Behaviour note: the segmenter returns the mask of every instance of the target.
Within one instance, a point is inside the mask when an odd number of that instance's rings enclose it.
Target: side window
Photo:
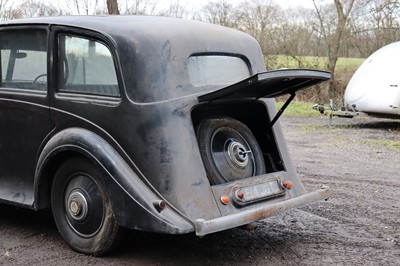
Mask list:
[[[69,92],[108,96],[119,96],[117,77],[111,52],[103,43],[93,40],[64,34],[60,34],[58,39],[59,43],[59,92]]]
[[[47,35],[45,30],[14,30],[12,31],[4,31],[0,32],[1,80],[0,88],[10,88],[47,91]]]

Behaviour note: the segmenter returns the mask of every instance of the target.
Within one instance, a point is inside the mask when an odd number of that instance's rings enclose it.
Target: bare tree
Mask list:
[[[272,1],[244,1],[236,9],[234,19],[235,27],[248,33],[257,39],[265,55],[270,55],[275,54],[274,47],[276,47],[277,36],[275,34],[276,27],[282,22],[282,9]]]
[[[11,9],[10,15],[10,19],[25,18],[35,17],[48,16],[62,15],[63,14],[62,10],[59,9],[53,6],[52,4],[48,3],[43,3],[42,1],[38,0],[26,0],[14,8]]]
[[[327,57],[328,61],[327,68],[331,73],[332,77],[329,83],[328,93],[330,98],[334,98],[335,86],[335,73],[336,65],[339,55],[339,50],[341,46],[341,42],[343,34],[346,29],[347,23],[354,4],[355,0],[334,0],[334,8],[336,12],[336,17],[333,23],[326,21],[326,12],[323,13],[322,7],[317,5],[316,0],[313,0],[314,5],[316,13],[319,23],[320,31],[326,43],[327,47]]]
[[[153,0],[125,0],[125,5],[126,9],[124,13],[126,14],[137,15],[156,15],[156,12],[157,2]]]
[[[217,24],[224,26],[228,26],[228,27],[232,26],[233,6],[229,4],[227,0],[220,0],[216,2],[208,2],[202,9],[202,13],[206,21],[210,23]]]
[[[8,0],[0,0],[0,18],[1,20],[5,20],[10,19],[11,12],[12,8],[12,2]]]
[[[177,2],[170,3],[169,7],[161,11],[158,15],[170,17],[179,18],[190,18],[190,13],[185,6],[181,4],[179,0],[175,1]]]
[[[371,3],[371,14],[370,27],[372,35],[371,37],[374,43],[373,49],[375,50],[389,43],[400,40],[400,1],[396,0],[376,0]]]
[[[280,50],[279,54],[289,55],[298,61],[300,67],[306,67],[306,66],[300,56],[310,55],[314,55],[318,53],[319,49],[315,44],[315,33],[313,29],[310,25],[309,20],[312,15],[311,10],[299,7],[297,8],[284,10],[284,16],[278,26],[275,26],[275,33],[277,40],[277,50]]]
[[[67,9],[66,13],[69,14],[87,15],[91,15],[98,14],[100,9],[98,0],[69,0],[63,1],[59,0],[60,4],[63,5],[65,4]]]

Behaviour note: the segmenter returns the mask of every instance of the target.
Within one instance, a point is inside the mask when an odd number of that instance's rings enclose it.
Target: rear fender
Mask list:
[[[193,225],[170,205],[167,202],[167,207],[161,210],[157,207],[157,203],[164,199],[159,195],[150,189],[150,185],[145,183],[138,175],[140,172],[135,173],[132,169],[110,144],[107,143],[103,138],[88,130],[80,128],[71,128],[62,131],[53,136],[45,146],[39,158],[35,175],[35,199],[34,208],[38,209],[41,204],[39,200],[41,191],[40,190],[43,185],[48,166],[52,161],[66,153],[71,153],[78,154],[87,158],[92,161],[106,173],[106,177],[103,181],[107,188],[117,222],[122,226],[129,228],[157,232],[178,234],[179,233],[186,233],[194,230]],[[50,182],[53,177],[50,175]]]

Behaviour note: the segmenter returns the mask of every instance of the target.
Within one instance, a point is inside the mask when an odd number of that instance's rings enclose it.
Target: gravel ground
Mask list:
[[[326,202],[322,202],[257,222],[258,228],[253,232],[235,229],[199,238],[193,235],[173,236],[133,232],[127,232],[127,238],[122,247],[109,257],[97,258],[76,253],[70,250],[58,233],[50,212],[34,212],[0,204],[0,265],[189,265],[340,265],[400,265],[400,121],[361,117],[350,119],[334,119],[332,128],[328,126],[328,119],[319,117],[300,117],[284,116],[281,120],[290,153],[305,187],[309,191],[319,188],[322,183],[331,187],[332,197]]]

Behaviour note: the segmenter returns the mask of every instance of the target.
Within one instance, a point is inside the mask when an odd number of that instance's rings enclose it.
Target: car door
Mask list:
[[[50,130],[47,84],[48,55],[47,48],[47,30],[42,27],[15,27],[7,26],[0,29],[1,70],[0,97],[0,201],[15,203],[19,205],[32,206],[33,200],[33,182],[37,157],[41,146]]]

